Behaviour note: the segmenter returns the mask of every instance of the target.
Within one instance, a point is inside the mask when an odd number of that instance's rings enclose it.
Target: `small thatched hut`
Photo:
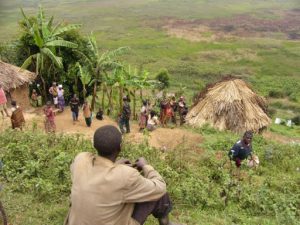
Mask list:
[[[33,81],[36,77],[35,73],[25,70],[13,65],[6,63],[5,63],[0,60],[0,83],[3,87],[4,91],[8,93],[8,102],[10,102],[10,100],[16,100],[18,104],[19,105],[23,108],[26,108],[30,106],[29,94],[29,90],[28,87],[29,83]]]
[[[220,130],[230,130],[237,133],[241,133],[247,130],[251,130],[257,132],[269,125],[271,121],[266,112],[267,105],[265,99],[257,95],[243,80],[230,77],[231,78],[226,78],[221,81],[206,87],[206,89],[198,95],[198,99],[197,101],[188,114],[186,118],[187,123],[191,125],[200,127],[205,124],[208,124]]]

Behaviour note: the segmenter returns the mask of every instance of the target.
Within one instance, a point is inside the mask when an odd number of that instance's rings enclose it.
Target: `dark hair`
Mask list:
[[[155,111],[151,110],[150,113],[151,118],[157,115],[157,113]]]
[[[148,100],[143,100],[142,102],[143,106],[146,106],[148,102],[146,101]]]
[[[11,103],[12,106],[16,106],[17,104],[18,103],[14,100],[12,100]]]
[[[94,143],[94,147],[97,151],[100,156],[108,156],[112,155],[117,152],[119,152],[121,148],[122,136],[121,132],[115,127],[111,125],[107,125],[97,129],[94,134],[94,138],[93,139]]]
[[[251,140],[253,136],[253,132],[251,131],[246,131],[243,136],[243,137],[247,138],[251,138]]]

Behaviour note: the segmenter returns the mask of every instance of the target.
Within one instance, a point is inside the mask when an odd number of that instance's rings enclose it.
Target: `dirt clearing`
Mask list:
[[[300,9],[294,9],[292,10],[281,11],[271,10],[260,15],[244,14],[226,18],[206,19],[193,20],[167,19],[163,22],[162,26],[170,36],[181,38],[191,41],[212,41],[229,38],[234,36],[243,37],[260,37],[284,39],[299,40],[300,38]],[[267,18],[267,15],[272,15],[274,18]]]
[[[160,149],[165,151],[174,149],[179,146],[183,144],[185,148],[191,148],[191,150],[198,150],[200,149],[199,145],[202,141],[202,136],[182,129],[176,128],[159,128],[154,131],[149,133],[149,137],[148,141],[150,146]],[[93,118],[92,127],[87,127],[84,119],[81,112],[79,115],[79,121],[74,123],[73,123],[70,109],[67,107],[63,113],[58,113],[55,119],[56,124],[57,128],[57,133],[78,134],[82,134],[88,138],[88,139],[92,139],[95,130],[100,127],[105,125],[109,125],[118,126],[117,122],[108,117],[104,117],[104,120],[101,121]],[[30,130],[34,126],[44,130],[44,117],[42,109],[32,109],[24,113],[26,123],[26,127]],[[124,135],[124,138],[134,143],[142,143],[147,137],[141,132],[139,132],[139,128],[137,122],[131,122],[131,133]],[[11,126],[9,117],[5,117],[4,120],[1,117],[0,126],[1,127],[0,131],[2,131],[6,128]]]

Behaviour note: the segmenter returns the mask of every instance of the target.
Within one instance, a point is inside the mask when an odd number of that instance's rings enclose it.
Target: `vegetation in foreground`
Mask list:
[[[254,139],[253,146],[261,161],[260,167],[254,171],[243,166],[242,170],[242,180],[238,181],[236,177],[231,176],[231,168],[226,156],[228,150],[238,137],[226,132],[219,132],[209,128],[193,130],[204,135],[204,142],[199,144],[203,151],[197,152],[191,149],[186,149],[184,145],[178,147],[175,151],[163,152],[147,146],[147,136],[145,136],[145,143],[141,145],[133,145],[125,143],[122,156],[134,160],[142,155],[163,175],[168,184],[168,189],[174,201],[174,210],[172,214],[175,220],[191,225],[212,224],[298,224],[300,197],[299,183],[300,173],[300,145],[279,145],[256,135]],[[45,135],[38,130],[22,132],[8,130],[0,134],[0,156],[4,164],[1,179],[4,188],[1,194],[1,199],[6,207],[10,222],[15,225],[47,225],[62,224],[68,209],[68,196],[70,192],[70,178],[69,167],[75,155],[82,151],[94,151],[90,142],[79,135],[75,136]],[[155,220],[150,219],[146,225],[155,224]]]

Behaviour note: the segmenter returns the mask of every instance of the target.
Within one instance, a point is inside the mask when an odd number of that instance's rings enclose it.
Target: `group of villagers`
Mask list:
[[[188,108],[185,101],[184,97],[182,95],[177,102],[174,96],[170,98],[166,98],[162,99],[159,103],[159,106],[160,110],[159,117],[153,108],[154,108],[148,100],[143,100],[143,105],[140,112],[140,116],[139,123],[140,131],[147,129],[148,131],[152,131],[156,129],[158,125],[161,125],[162,127],[166,127],[169,121],[170,121],[176,125],[177,125],[177,114],[178,112],[180,125],[183,125],[185,122],[185,118],[188,112]]]
[[[158,116],[154,109],[155,105],[151,105],[150,100],[143,100],[141,108],[139,122],[140,131],[147,129],[148,131],[152,131],[156,129],[158,125],[166,126],[170,119],[175,124],[177,124],[176,113],[178,113],[180,120],[180,126],[185,122],[185,117],[188,111],[183,95],[176,101],[175,97],[162,99],[159,103],[160,111],[160,115]],[[52,108],[52,102],[48,101],[44,109],[45,121],[45,128],[46,132],[55,132],[56,128],[55,119],[56,112],[63,112],[65,107],[64,91],[62,85],[58,85],[54,82],[50,88],[49,93],[52,97],[55,109]],[[257,156],[252,155],[252,146],[251,144],[253,135],[252,131],[246,131],[243,136],[243,138],[234,144],[234,145],[230,150],[228,155],[230,160],[234,161],[237,168],[241,166],[243,160],[247,159],[249,156],[251,159],[251,167],[260,163]],[[11,115],[9,115],[7,107],[7,100],[5,92],[0,83],[0,111],[4,119],[5,115],[11,119],[12,128],[14,129],[18,128],[22,130],[25,123],[24,115],[21,108],[14,99],[11,103]],[[130,132],[129,120],[131,115],[130,100],[128,96],[123,98],[123,109],[119,119],[119,126],[122,133]],[[80,103],[79,99],[75,93],[69,103],[71,108],[73,123],[74,124],[79,121],[78,119],[79,115]],[[91,127],[92,121],[92,112],[91,107],[88,101],[84,101],[82,109],[83,114],[87,127]],[[32,90],[31,98],[32,102],[37,106],[39,105],[39,97],[40,97],[35,89]],[[99,120],[103,120],[103,110],[100,108],[95,117]]]
[[[48,101],[45,108],[44,107],[45,121],[45,128],[46,132],[55,132],[56,128],[55,119],[54,119],[57,112],[61,113],[64,111],[65,105],[64,90],[62,86],[63,85],[57,85],[54,81],[53,83],[49,90],[49,94],[51,95],[55,109],[52,108],[52,102]],[[75,93],[69,102],[69,103],[72,114],[73,124],[75,124],[79,121],[80,101],[76,94]],[[82,111],[87,127],[91,127],[92,121],[92,110],[90,105],[88,101],[86,99],[82,107]],[[103,118],[103,112],[100,108],[96,116],[97,119],[102,120]],[[35,95],[37,91],[33,90],[31,98],[36,99]]]

